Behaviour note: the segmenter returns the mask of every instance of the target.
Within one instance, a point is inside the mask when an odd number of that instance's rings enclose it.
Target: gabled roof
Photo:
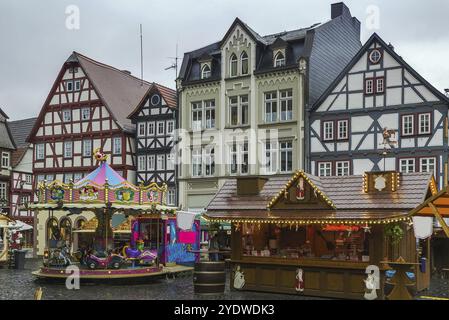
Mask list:
[[[311,108],[312,111],[317,109],[324,101],[326,98],[344,78],[346,75],[365,53],[370,47],[373,43],[377,41],[381,45],[385,51],[389,54],[400,64],[404,66],[407,71],[420,81],[434,94],[442,100],[448,102],[449,102],[449,98],[444,95],[443,93],[438,90],[427,81],[396,53],[377,33],[373,33],[348,64],[334,80],[324,92],[316,101]]]
[[[133,76],[127,72],[94,60],[77,52],[73,52],[66,61],[54,83],[49,95],[42,108],[35,124],[27,140],[28,141],[37,131],[45,113],[45,108],[51,99],[52,94],[61,80],[67,64],[78,63],[90,81],[96,92],[113,118],[121,129],[127,132],[134,132],[134,127],[131,122],[127,117],[129,113],[141,100],[147,91],[151,84],[138,78]]]
[[[2,118],[0,122],[0,148],[9,149],[15,149],[16,147],[7,121],[9,118],[4,111],[0,108],[0,114]]]
[[[20,164],[20,163],[28,150],[29,150],[29,147],[27,146],[25,147],[19,147],[15,150],[12,153],[11,160],[11,164],[13,168]],[[32,163],[30,163],[29,166],[32,167]]]
[[[36,117],[32,117],[34,118],[22,119],[23,120],[12,121],[8,123],[11,133],[15,143],[18,148],[24,147],[28,147],[29,143],[26,139],[32,130],[34,126],[37,119]]]
[[[175,109],[177,108],[177,95],[175,90],[169,88],[156,83],[152,83],[148,90],[134,110],[129,114],[127,118],[130,119],[134,117],[140,110],[148,97],[151,93],[158,92],[166,103],[168,107]]]
[[[267,44],[265,40],[265,39],[252,29],[245,23],[237,17],[236,17],[234,21],[228,30],[223,38],[222,38],[220,46],[222,46],[232,32],[236,25],[240,25],[251,38],[255,41],[265,45]]]

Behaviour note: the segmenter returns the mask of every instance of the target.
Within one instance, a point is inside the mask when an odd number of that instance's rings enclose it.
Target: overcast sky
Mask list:
[[[324,22],[330,19],[330,4],[337,1],[317,0],[153,0],[0,0],[0,107],[14,120],[37,116],[62,65],[72,51],[77,51],[92,58],[121,69],[127,69],[139,77],[140,71],[140,51],[139,24],[143,23],[144,43],[144,76],[146,80],[158,82],[173,88],[175,75],[174,70],[164,71],[173,61],[168,58],[174,56],[177,42],[180,57],[185,53],[221,39],[236,16],[240,18],[261,35],[269,34],[309,26],[317,22]],[[439,90],[449,87],[449,37],[448,0],[406,0],[385,1],[346,0],[351,11],[362,23],[362,43],[375,31],[387,42],[391,42],[399,54],[425,78]],[[66,24],[67,17],[66,10],[71,4],[79,7],[80,19],[79,29],[67,29]],[[378,29],[372,29],[376,5],[379,11]]]

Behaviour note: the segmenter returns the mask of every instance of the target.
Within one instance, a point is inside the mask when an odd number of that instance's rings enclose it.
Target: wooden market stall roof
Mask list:
[[[308,174],[302,171],[297,171],[293,176],[261,177],[248,177],[228,180],[220,189],[208,205],[205,218],[214,221],[231,221],[235,222],[256,221],[263,223],[275,223],[283,221],[294,221],[298,223],[386,223],[394,221],[407,220],[409,212],[418,206],[429,197],[437,192],[437,186],[431,173],[415,173],[401,174],[394,172],[371,172],[364,175],[331,177],[319,177]],[[292,195],[300,179],[306,185],[305,192],[311,194],[298,202]],[[385,178],[385,187],[381,190],[374,189],[375,181],[378,177]],[[251,179],[257,181],[252,184],[257,190],[251,190]]]
[[[446,187],[431,196],[409,213],[410,216],[428,216],[435,217],[438,221],[447,237],[449,237],[449,227],[443,218],[449,218],[449,186]]]

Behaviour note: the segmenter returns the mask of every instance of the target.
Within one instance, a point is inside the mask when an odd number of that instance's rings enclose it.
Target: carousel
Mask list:
[[[39,185],[39,202],[28,206],[39,214],[48,214],[50,220],[54,211],[66,211],[68,216],[81,214],[87,211],[94,213],[94,218],[76,230],[72,230],[72,243],[68,243],[61,234],[61,230],[52,230],[52,240],[49,247],[45,250],[42,268],[32,273],[39,278],[66,278],[72,274],[67,267],[73,265],[79,267],[80,279],[111,279],[138,278],[193,271],[192,265],[199,260],[199,256],[191,252],[199,249],[200,233],[200,223],[193,213],[179,211],[174,207],[167,206],[165,201],[167,186],[154,183],[146,186],[131,184],[110,167],[106,156],[98,148],[95,152],[95,158],[99,163],[98,168],[76,183],[65,184],[57,180],[49,184],[44,182]],[[74,244],[73,239],[78,240]]]

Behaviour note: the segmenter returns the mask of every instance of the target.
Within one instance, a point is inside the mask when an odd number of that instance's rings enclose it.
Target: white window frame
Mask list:
[[[4,200],[3,199],[7,201],[7,203],[9,202],[8,195],[8,183],[6,182],[0,182],[0,200]]]
[[[206,129],[210,129],[215,128],[215,115],[216,117],[215,110],[215,100],[207,100],[203,101],[204,110],[203,114],[205,118],[204,120],[205,128]]]
[[[265,141],[264,146],[264,156],[265,162],[264,166],[266,175],[267,174],[273,174],[277,173],[278,167],[278,142],[276,141]]]
[[[165,154],[158,154],[156,157],[156,170],[159,171],[165,171],[166,166],[165,161]]]
[[[73,181],[73,173],[65,173],[64,175],[63,182],[66,184],[68,184]]]
[[[166,155],[166,170],[172,171],[175,170],[175,154],[173,153],[171,153]]]
[[[431,132],[432,115],[429,111],[429,113],[419,113],[418,116],[418,134],[422,135],[425,134],[430,134]],[[427,121],[425,122],[427,122],[425,125],[427,130],[422,130],[423,128],[423,122]],[[424,116],[425,118],[426,116],[427,120],[423,119]]]
[[[76,183],[77,182],[83,178],[83,173],[74,173],[73,177],[73,181]]]
[[[318,162],[317,169],[318,176],[322,177],[323,176],[332,176],[332,162]],[[323,170],[325,170],[323,175]]]
[[[122,137],[113,137],[112,146],[112,151],[113,155],[120,155],[122,152]],[[117,143],[118,142],[120,143]]]
[[[147,160],[145,155],[139,155],[137,158],[137,170],[141,172],[144,171],[146,171],[146,164]]]
[[[204,111],[203,110],[202,101],[191,102],[191,129],[194,131],[199,131],[203,129],[203,115]]]
[[[92,155],[92,141],[91,139],[87,139],[82,141],[83,155],[83,157],[91,157]]]
[[[400,158],[399,161],[399,171],[402,173],[412,173],[416,171],[416,159],[414,158]],[[409,169],[412,168],[412,170]]]
[[[286,60],[285,53],[281,51],[280,51],[276,53],[274,60],[274,67],[282,67],[286,65]],[[281,56],[283,57],[280,57]]]
[[[165,122],[163,121],[158,121],[157,124],[157,136],[164,136],[165,134]]]
[[[72,120],[72,114],[71,109],[63,109],[62,112],[62,119],[63,117],[62,121],[65,122],[71,122]]]
[[[39,143],[41,144],[36,144],[36,160],[44,160],[45,158],[45,144],[43,143]]]
[[[415,134],[414,129],[414,124],[415,118],[414,120],[414,115],[408,114],[410,115],[402,115],[401,118],[401,135],[404,136],[412,136]],[[411,122],[406,125],[406,119],[409,119]],[[411,130],[410,132],[406,132],[406,128]],[[411,127],[408,127],[410,124],[411,123]]]
[[[90,120],[90,108],[88,107],[84,107],[80,109],[81,113],[81,120],[84,121]]]
[[[32,174],[25,174],[25,178],[26,184],[31,185],[32,183]]]
[[[205,147],[203,150],[203,154],[204,164],[203,162],[204,170],[204,176],[206,177],[210,177],[215,175],[215,154],[214,147]]]
[[[232,53],[229,59],[229,73],[230,77],[236,77],[238,74],[238,59],[236,54]]]
[[[433,173],[434,176],[436,176],[436,158],[434,157],[422,157],[424,158],[419,158],[419,168],[420,172],[426,172]],[[424,165],[428,167],[433,166],[433,170],[429,170],[429,168],[426,169],[428,170],[423,170]]]
[[[206,79],[211,77],[211,66],[209,64],[205,64],[202,66],[201,73],[201,77],[202,79]]]
[[[175,205],[176,203],[176,190],[172,188],[169,188],[167,191],[167,198],[166,196],[167,201],[167,205]]]
[[[337,133],[337,140],[347,140],[349,137],[349,120],[338,120],[337,123],[338,132]],[[342,129],[346,129],[343,131],[342,133]],[[342,124],[344,124],[343,128],[342,125]]]
[[[278,92],[276,91],[272,91],[270,92],[265,92],[264,95],[264,119],[266,123],[274,123],[278,121],[279,112],[278,107]]]
[[[70,80],[68,81],[66,81],[66,91],[69,92],[73,92],[74,90],[74,81]]]
[[[147,171],[155,171],[156,167],[156,160],[155,155],[148,155],[147,158]]]
[[[4,168],[8,169],[10,166],[10,153],[8,152],[2,152],[2,161],[1,165],[3,169]]]
[[[73,141],[64,141],[63,145],[64,151],[64,158],[73,158]]]
[[[368,78],[366,79],[365,80],[365,88],[364,93],[369,95],[374,94],[374,78]]]
[[[279,164],[279,170],[281,173],[285,173],[292,172],[293,168],[293,143],[292,139],[287,141],[279,141],[279,157],[280,155]],[[292,167],[288,168],[289,157],[290,159],[290,166]],[[283,159],[284,154],[285,155],[285,159]],[[282,167],[285,165],[285,168]]]
[[[74,91],[80,91],[81,89],[81,81],[79,80],[75,80],[74,83]]]
[[[336,166],[336,176],[349,176],[350,174],[351,166],[350,161],[336,161],[335,168]]]
[[[323,121],[323,141],[333,141],[335,136],[335,132],[334,127],[335,126],[334,121]]]
[[[376,86],[376,94],[379,93],[384,93],[385,87],[385,78],[383,77],[377,77],[379,78],[375,78]]]
[[[140,137],[145,137],[146,135],[146,128],[147,126],[145,122],[139,122],[137,126],[137,136]]]
[[[246,51],[243,51],[240,56],[241,60],[241,66],[240,70],[242,75],[246,75],[249,74],[249,57]],[[244,69],[244,63],[246,63],[246,67],[247,69],[245,73]]]
[[[239,124],[239,108],[238,104],[239,98],[238,96],[232,96],[234,97],[229,97],[229,117],[230,121],[229,121],[231,126],[238,126]],[[235,111],[236,118],[235,119],[235,123],[233,120],[233,111]]]
[[[202,151],[200,148],[196,148],[192,150],[192,177],[201,177],[202,175]]]
[[[175,126],[174,124],[174,120],[168,120],[167,123],[167,133],[168,135],[172,135],[174,131]]]
[[[249,172],[249,146],[248,139],[245,138],[244,141],[234,141],[230,144],[229,149],[230,160],[229,162],[230,166],[229,171],[231,175],[247,175]]]
[[[280,103],[280,121],[291,121],[293,118],[293,90],[291,89],[287,89],[285,90],[281,90],[279,91]]]
[[[147,135],[150,136],[154,136],[155,134],[155,122],[153,121],[154,122],[149,122],[147,123],[148,127]]]

